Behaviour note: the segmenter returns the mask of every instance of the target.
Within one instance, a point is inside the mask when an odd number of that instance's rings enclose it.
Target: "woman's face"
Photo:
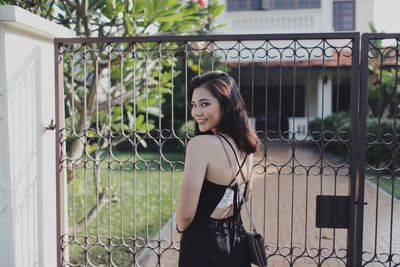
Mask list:
[[[210,130],[215,134],[217,132],[222,116],[221,108],[217,98],[214,97],[209,91],[209,90],[204,87],[199,87],[194,90],[192,97],[191,106],[191,116],[195,119],[199,126],[199,130],[202,132],[206,132]]]

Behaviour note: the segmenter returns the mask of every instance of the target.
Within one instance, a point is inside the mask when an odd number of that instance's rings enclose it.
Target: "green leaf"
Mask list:
[[[133,129],[129,126],[125,124],[123,124],[123,127],[122,127],[125,134],[130,133],[131,133]]]
[[[158,28],[159,32],[165,32],[171,29],[174,25],[174,23],[170,22],[166,23],[161,23],[159,29]]]
[[[169,0],[153,0],[153,10],[156,18],[157,17],[164,11],[167,10],[167,7],[169,3]]]
[[[133,1],[133,6],[132,13],[135,17],[141,13],[143,11],[145,7],[145,2],[149,2],[148,1],[142,0],[137,0]]]
[[[157,104],[157,100],[154,98],[149,98],[148,100],[148,104],[149,106],[153,106],[153,105]]]
[[[126,111],[129,113],[133,111],[133,109],[132,105],[128,104],[125,104],[124,106]]]
[[[88,129],[86,132],[87,136],[92,137],[96,136],[97,133],[96,130],[92,129]]]
[[[199,10],[199,5],[195,4],[197,5],[193,5],[188,7],[182,8],[182,9],[181,13],[185,16],[191,14],[196,14]]]
[[[168,3],[165,7],[161,8],[158,5],[157,10],[155,15],[156,17],[160,17],[172,15],[176,13],[181,13],[178,11],[181,7],[181,4],[176,4],[176,2],[177,1],[173,0],[172,3]]]
[[[148,109],[147,110],[148,114],[155,115],[153,116],[158,116],[162,118],[163,118],[163,116],[160,109],[158,107],[150,106],[146,108]]]
[[[149,21],[151,20],[153,16],[152,1],[148,0],[147,1],[143,1],[143,5],[145,14],[145,19]]]
[[[138,132],[146,132],[147,126],[147,125],[148,124],[144,123],[142,124],[135,128],[137,129],[134,129]]]
[[[145,118],[143,114],[139,114],[141,115],[138,115],[135,121],[135,126],[136,128],[140,128],[140,127],[143,123]]]
[[[134,121],[134,117],[133,114],[129,112],[128,114],[127,112],[128,120],[128,126],[129,128],[133,128],[135,120]]]
[[[108,18],[112,18],[114,17],[115,3],[113,0],[106,0],[105,2],[105,6],[104,13]]]
[[[224,24],[220,23],[222,24],[213,24],[215,25],[211,26],[211,29],[210,27],[211,31],[213,31],[217,29],[222,28],[227,26],[227,24]]]
[[[152,124],[147,124],[147,127],[149,131],[151,131],[155,129],[155,126]]]
[[[138,135],[136,135],[137,139],[139,142],[143,147],[143,148],[147,148],[147,144],[145,140],[145,139],[142,138]]]
[[[224,5],[214,5],[216,6],[212,6],[209,11],[212,17],[216,17],[222,13],[225,7]]]
[[[97,150],[98,150],[98,146],[99,147],[97,143],[94,143],[92,144],[88,146],[87,145],[87,150],[88,154],[91,154]]]
[[[168,88],[161,88],[160,91],[162,94],[171,94],[172,90]]]
[[[162,22],[171,22],[171,23],[175,21],[180,20],[182,18],[182,14],[178,13],[168,16],[160,17],[156,18],[157,21]]]
[[[125,7],[125,5],[123,1],[121,1],[116,4],[116,9],[117,13],[122,12],[124,11]]]
[[[194,25],[193,22],[183,22],[185,23],[181,23],[178,27],[178,30],[181,31],[186,31],[192,29]]]

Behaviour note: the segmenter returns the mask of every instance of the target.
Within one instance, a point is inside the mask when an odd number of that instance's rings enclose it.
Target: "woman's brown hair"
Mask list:
[[[260,142],[254,129],[250,126],[244,101],[241,95],[238,87],[234,79],[227,73],[219,71],[212,71],[195,77],[190,81],[188,91],[188,103],[191,103],[192,96],[195,89],[201,87],[206,88],[219,102],[222,114],[222,119],[219,126],[219,132],[224,133],[232,137],[240,150],[249,153],[253,153],[259,150],[260,146]],[[201,132],[197,122],[195,122],[195,135],[208,134],[213,134],[212,131],[205,132]]]

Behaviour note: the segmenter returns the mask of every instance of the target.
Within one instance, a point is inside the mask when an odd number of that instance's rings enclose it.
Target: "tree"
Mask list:
[[[384,46],[381,39],[372,40],[370,42],[368,67],[372,80],[369,84],[368,89],[368,95],[369,111],[372,116],[377,118],[388,117],[393,117],[396,109],[397,88],[400,77],[400,73],[396,69],[389,65],[388,61],[392,58],[396,58],[398,54],[397,48],[390,46]],[[373,23],[370,23],[370,28],[372,33],[376,33],[378,32]]]
[[[67,171],[68,181],[74,178],[74,164],[82,163],[85,157],[93,157],[97,163],[104,152],[126,140],[127,136],[148,132],[154,129],[153,121],[144,119],[146,113],[156,117],[163,116],[160,106],[164,101],[164,95],[170,94],[173,85],[171,81],[178,73],[171,74],[170,67],[175,65],[176,58],[157,60],[150,58],[142,61],[139,57],[135,65],[131,60],[125,60],[126,53],[109,54],[104,48],[115,44],[100,44],[92,43],[81,46],[70,46],[71,49],[79,49],[84,53],[66,54],[64,66],[67,149],[68,161]],[[34,0],[27,1],[15,0],[0,0],[0,4],[9,4],[19,6],[73,30],[81,37],[137,36],[160,35],[205,34],[221,26],[214,23],[215,18],[222,12],[223,6],[216,0],[209,2],[205,0],[182,1],[178,0]],[[95,172],[94,181],[100,203],[108,202],[105,190],[100,188],[99,173]],[[100,80],[108,80],[108,99],[97,103],[96,98],[101,88]],[[153,49],[162,44],[155,43],[135,44],[142,49]],[[177,43],[164,44],[163,48],[174,49]],[[124,44],[120,48],[131,52],[130,44]],[[93,208],[86,217],[91,218]],[[86,64],[84,69],[81,63],[82,59]],[[113,142],[107,142],[111,137]],[[145,142],[141,141],[145,147]]]

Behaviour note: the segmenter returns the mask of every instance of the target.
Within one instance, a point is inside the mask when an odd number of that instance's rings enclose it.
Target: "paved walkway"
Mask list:
[[[268,254],[276,255],[269,258],[269,267],[292,266],[300,267],[317,266],[317,262],[325,262],[321,265],[328,267],[345,266],[344,262],[337,258],[344,258],[345,252],[341,250],[346,248],[347,230],[320,229],[315,227],[315,208],[317,195],[349,195],[349,180],[347,167],[333,168],[318,162],[318,153],[308,148],[301,148],[297,149],[294,156],[298,162],[294,165],[318,165],[319,167],[306,168],[299,166],[295,168],[295,175],[290,174],[292,169],[288,167],[280,168],[274,166],[274,164],[284,164],[293,165],[290,161],[292,152],[288,147],[269,147],[266,163],[260,156],[260,166],[256,168],[252,201],[252,207],[253,215],[258,231],[264,234],[268,249]],[[373,253],[389,253],[391,244],[393,253],[400,254],[400,200],[392,199],[389,194],[377,188],[374,183],[368,181],[365,185],[365,200],[369,204],[365,207],[364,226],[364,245],[363,250]],[[177,267],[178,251],[168,249],[161,257],[162,267]],[[157,266],[157,258],[154,254],[148,257],[143,266]],[[163,244],[168,244],[171,239],[170,224],[167,224],[162,236],[168,241]],[[173,230],[172,237],[175,245],[179,248],[179,235]],[[389,266],[370,262],[366,267]],[[390,232],[391,212],[393,206],[393,228]],[[245,212],[242,215],[247,227],[248,225],[247,216]],[[316,256],[319,248],[324,248],[320,257]],[[400,255],[393,258],[394,262],[400,262]],[[291,258],[289,248],[293,247],[293,256]],[[341,164],[333,159],[329,162],[335,164]],[[378,258],[385,260],[385,255]],[[371,257],[366,255],[364,261]],[[267,166],[266,173],[263,166]],[[322,168],[323,174],[319,175]],[[392,240],[389,238],[392,232]],[[289,262],[294,262],[293,266]]]

